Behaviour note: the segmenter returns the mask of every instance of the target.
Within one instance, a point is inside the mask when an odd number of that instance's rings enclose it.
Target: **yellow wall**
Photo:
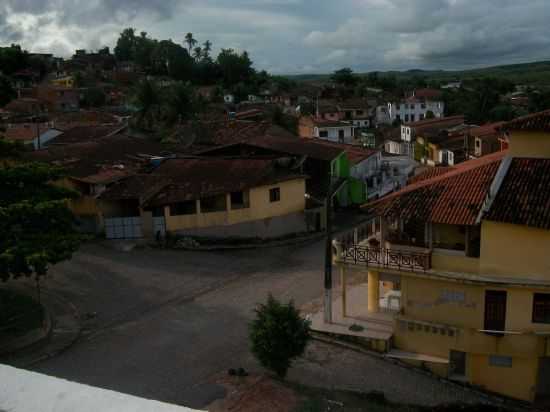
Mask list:
[[[525,226],[483,221],[481,233],[481,252],[480,267],[481,273],[489,275],[500,275],[508,277],[550,281],[550,231]]]
[[[230,225],[285,215],[304,211],[305,207],[305,179],[297,179],[268,186],[257,187],[250,190],[250,207],[245,209],[229,210],[230,198],[229,193],[227,196],[227,211],[208,213],[199,213],[192,215],[170,216],[169,206],[165,208],[166,225],[167,231],[175,231],[183,229]],[[280,202],[269,202],[269,189],[280,187]],[[200,211],[199,207],[196,208]]]
[[[407,277],[403,277],[401,282],[402,290],[402,314],[395,320],[394,343],[398,349],[448,359],[451,350],[459,350],[467,353],[467,378],[473,384],[482,386],[488,390],[501,393],[511,397],[531,401],[534,395],[533,389],[536,384],[539,357],[547,356],[549,348],[544,336],[537,336],[533,331],[550,331],[550,325],[532,324],[532,299],[535,289],[508,288],[507,289]],[[477,331],[483,329],[484,315],[484,297],[486,289],[497,290],[508,290],[506,330],[520,332],[522,334],[508,334],[504,336],[496,336]],[[489,366],[489,355],[509,356],[513,358],[511,368]],[[465,300],[448,298],[454,294],[463,296]]]
[[[56,79],[51,80],[51,84],[55,86],[61,87],[70,88],[74,87],[74,80],[71,76],[67,77]]]
[[[509,154],[512,156],[521,157],[550,158],[550,136],[548,133],[532,132],[512,132],[510,139]]]
[[[534,393],[536,384],[538,365],[538,358],[523,358],[513,357],[511,368],[490,366],[488,356],[484,355],[469,355],[469,373],[471,382],[476,385],[481,386],[490,391],[505,394],[511,397],[528,401],[534,400]]]

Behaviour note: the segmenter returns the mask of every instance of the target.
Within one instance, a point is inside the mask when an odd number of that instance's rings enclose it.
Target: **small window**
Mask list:
[[[512,357],[504,356],[493,355],[489,356],[489,366],[495,367],[508,368],[512,368]]]
[[[405,117],[405,122],[407,122],[408,124],[409,120],[409,114],[406,114]]]
[[[537,323],[550,324],[550,294],[540,293],[535,293],[533,301],[533,323]]]
[[[362,111],[364,110],[356,110],[356,115],[358,116],[362,116],[364,112]]]
[[[196,200],[192,200],[190,201],[181,202],[170,205],[170,216],[191,215],[196,214]]]
[[[244,192],[240,191],[238,192],[232,192],[231,195],[231,210],[248,208],[249,206],[249,192]]]
[[[213,196],[201,199],[200,201],[201,207],[201,212],[206,213],[219,212],[226,211],[226,194],[221,195]]]
[[[322,138],[328,138],[328,131],[324,130],[323,131],[319,131],[319,137]]]
[[[279,202],[280,200],[280,188],[272,188],[274,189],[270,189],[269,194],[270,198],[270,202]]]

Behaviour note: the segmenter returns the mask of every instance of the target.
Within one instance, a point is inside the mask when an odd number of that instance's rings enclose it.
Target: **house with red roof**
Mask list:
[[[493,393],[547,407],[550,396],[550,220],[550,110],[519,118],[498,126],[496,130],[508,136],[509,148],[453,166],[430,169],[414,178],[409,185],[394,193],[364,205],[362,209],[371,220],[340,236],[334,243],[334,260],[340,274],[339,295],[324,321],[314,327],[366,339],[374,349],[413,365],[420,364],[443,378],[468,384]],[[367,279],[366,284],[359,285],[346,281],[352,274]],[[327,296],[331,295],[332,288],[327,288]]]

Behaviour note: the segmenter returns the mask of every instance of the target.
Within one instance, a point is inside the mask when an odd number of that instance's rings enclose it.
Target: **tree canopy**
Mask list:
[[[292,301],[287,304],[283,304],[270,295],[266,304],[261,304],[256,310],[256,318],[250,323],[249,332],[252,352],[262,365],[276,373],[279,377],[284,378],[294,359],[303,354],[310,338],[309,321],[302,318]]]
[[[64,176],[63,170],[46,164],[19,163],[8,163],[0,167],[0,230],[2,234],[0,238],[0,279],[5,281],[23,276],[42,276],[47,273],[49,266],[70,258],[78,248],[80,237],[74,229],[74,218],[67,206],[66,200],[75,196],[73,191],[51,184]],[[0,153],[3,158],[17,156],[19,150],[15,145],[0,139]]]
[[[347,87],[354,87],[358,82],[360,78],[356,77],[351,68],[343,68],[336,71],[332,74],[331,79],[334,83]]]

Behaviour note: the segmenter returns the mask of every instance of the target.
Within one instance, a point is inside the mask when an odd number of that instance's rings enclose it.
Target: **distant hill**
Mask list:
[[[438,81],[443,82],[457,79],[464,80],[475,78],[492,77],[507,79],[512,81],[517,84],[538,85],[550,86],[550,61],[539,61],[530,63],[506,65],[494,66],[485,68],[451,71],[453,70],[426,70],[416,69],[404,71],[382,71],[378,72],[380,76],[394,76],[399,79],[423,78],[429,81]],[[297,81],[325,81],[330,78],[330,74],[305,74],[301,75],[284,76]],[[358,75],[366,75],[369,73],[361,73]]]

